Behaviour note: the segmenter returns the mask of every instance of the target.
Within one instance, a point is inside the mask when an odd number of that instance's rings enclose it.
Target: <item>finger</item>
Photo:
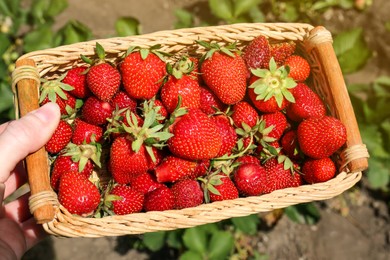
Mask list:
[[[20,161],[24,159],[29,154],[36,151],[47,143],[57,126],[60,119],[60,113],[58,105],[54,103],[49,103],[17,120],[10,122],[0,136],[0,145],[1,149],[0,164],[2,167],[0,170],[0,182],[5,182],[8,178],[10,173]]]
[[[5,197],[7,197],[23,185],[27,183],[27,175],[26,173],[22,162],[20,162],[16,167],[15,169],[10,175],[7,181],[5,182],[6,186],[5,193]]]
[[[6,251],[3,253],[10,253],[14,252],[16,256],[16,259],[21,259],[22,256],[26,250],[27,245],[23,231],[18,223],[6,218],[0,218],[0,234],[2,234],[0,237],[0,245],[2,245],[7,246]]]
[[[9,122],[5,122],[7,123],[2,123],[4,124],[0,125],[0,134],[4,131],[7,126],[8,126]]]
[[[26,193],[17,199],[13,201],[8,203],[4,206],[5,212],[5,216],[10,219],[13,220],[18,223],[21,223],[32,217],[32,215],[30,212],[28,204],[28,200],[30,195],[30,193]]]
[[[37,224],[36,223],[35,219],[32,217],[21,224],[21,228],[24,233],[26,241],[27,250],[34,246],[35,245],[41,240],[45,237],[47,236],[47,234],[44,230],[42,226]]]

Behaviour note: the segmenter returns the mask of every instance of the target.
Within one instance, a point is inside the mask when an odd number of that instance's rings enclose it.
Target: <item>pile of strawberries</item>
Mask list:
[[[131,47],[123,58],[114,65],[106,60],[104,49],[97,42],[95,59],[80,55],[86,65],[70,69],[62,76],[54,80],[42,80],[40,103],[55,102],[61,107],[62,118],[55,132],[45,147],[51,158],[51,186],[58,194],[59,201],[70,213],[85,216],[121,215],[144,211],[159,211],[192,207],[211,202],[265,194],[278,189],[326,181],[334,177],[337,170],[332,157],[346,143],[346,128],[339,120],[327,114],[326,106],[321,99],[307,84],[311,72],[308,61],[297,54],[295,42],[270,43],[264,36],[259,36],[240,50],[234,44],[228,45],[198,41],[193,44],[206,53],[202,57],[185,55],[168,58],[170,54],[160,51],[160,45],[147,48]]]

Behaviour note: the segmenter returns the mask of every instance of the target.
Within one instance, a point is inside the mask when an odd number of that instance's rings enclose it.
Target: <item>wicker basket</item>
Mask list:
[[[330,114],[340,119],[347,127],[348,140],[340,155],[340,171],[334,179],[323,183],[279,190],[263,195],[205,204],[192,208],[159,212],[138,213],[121,216],[110,216],[99,219],[82,217],[70,214],[65,208],[58,203],[57,196],[51,189],[49,179],[48,155],[43,148],[35,153],[28,156],[26,163],[31,191],[30,209],[38,223],[42,224],[48,233],[59,236],[72,237],[90,237],[113,236],[186,228],[227,219],[286,207],[295,204],[328,199],[338,195],[351,187],[361,179],[362,173],[367,167],[368,153],[361,139],[354,113],[340,68],[333,49],[331,33],[322,27],[314,27],[308,24],[275,23],[241,24],[163,31],[137,36],[97,40],[105,48],[108,58],[112,61],[119,60],[131,44],[146,47],[161,43],[163,51],[178,55],[187,52],[200,55],[204,50],[194,45],[194,40],[214,41],[225,43],[238,42],[238,47],[242,47],[258,35],[264,35],[272,42],[291,40],[296,42],[301,55],[308,59],[312,68],[312,80],[311,85],[323,98],[329,106]],[[15,93],[15,106],[21,117],[38,106],[38,96],[39,78],[54,78],[71,68],[83,64],[79,54],[94,55],[95,40],[26,54],[18,59],[13,76],[13,86]]]

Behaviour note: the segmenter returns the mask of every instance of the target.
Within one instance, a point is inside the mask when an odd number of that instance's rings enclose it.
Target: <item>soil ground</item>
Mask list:
[[[364,179],[355,188],[331,200],[316,203],[321,213],[321,220],[315,225],[296,224],[284,215],[271,227],[261,228],[256,235],[251,237],[249,242],[254,249],[269,256],[269,259],[346,259],[362,260],[371,259],[381,260],[390,259],[390,216],[387,202],[369,190]],[[121,1],[91,0],[69,0],[69,8],[58,17],[58,27],[70,19],[77,19],[92,29],[97,38],[106,38],[114,34],[114,23],[117,18],[123,16],[132,16],[138,18],[142,25],[142,32],[147,33],[160,30],[172,29],[174,20],[173,10],[178,7],[187,6],[194,1],[165,0]],[[74,260],[91,259],[109,259],[113,260],[126,259],[153,259],[150,254],[132,249],[125,237],[109,237],[93,239],[81,238],[65,238],[48,237],[32,249],[26,253],[23,259],[70,259]],[[325,14],[327,18],[326,27],[335,31],[355,25],[364,27],[369,33],[367,39],[371,47],[376,50],[375,56],[362,71],[350,76],[345,80],[352,82],[370,82],[378,76],[389,72],[382,69],[385,60],[389,61],[390,51],[389,38],[383,30],[384,21],[389,21],[390,0],[375,0],[373,6],[368,10],[356,16],[356,13],[339,11]],[[385,37],[378,37],[379,33]]]

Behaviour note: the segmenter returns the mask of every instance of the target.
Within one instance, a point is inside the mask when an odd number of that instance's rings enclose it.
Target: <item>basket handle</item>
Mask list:
[[[324,74],[324,78],[327,82],[330,94],[333,98],[333,106],[335,114],[346,127],[347,133],[347,137],[346,146],[348,147],[342,154],[343,159],[346,163],[350,172],[357,172],[366,170],[368,167],[368,158],[369,156],[366,148],[362,141],[355,115],[339,63],[335,62],[337,59],[333,46],[331,33],[321,26],[318,26],[311,30],[308,39],[309,43],[307,46],[309,51],[313,51],[319,62]]]
[[[52,191],[50,184],[49,175],[48,158],[44,146],[42,148],[26,157],[25,162],[28,175],[28,179],[32,196],[43,192]],[[17,96],[18,104],[16,104],[21,116],[23,116],[39,107],[38,90],[39,86],[38,81],[39,83],[39,75],[36,71],[36,76],[33,74],[20,77],[14,90]],[[54,205],[43,203],[33,211],[34,217],[39,224],[46,223],[54,219],[55,214]],[[32,68],[36,68],[35,62],[31,59],[22,59],[16,61],[16,67],[15,72],[22,67]]]

